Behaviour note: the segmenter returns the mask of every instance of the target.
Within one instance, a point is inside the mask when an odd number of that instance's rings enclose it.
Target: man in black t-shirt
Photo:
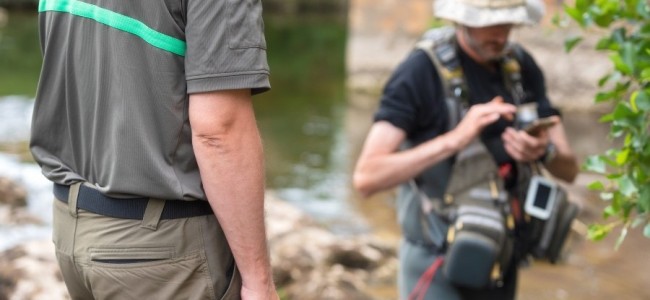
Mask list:
[[[399,186],[406,188],[413,178],[429,196],[443,194],[447,178],[433,177],[423,178],[428,171],[448,161],[478,138],[488,149],[497,164],[541,162],[552,175],[569,182],[573,181],[578,171],[576,159],[570,147],[557,110],[552,107],[546,94],[543,74],[531,56],[524,50],[517,56],[524,95],[519,103],[535,102],[538,116],[555,119],[556,125],[535,135],[513,128],[513,118],[517,110],[516,102],[503,76],[501,61],[508,46],[508,37],[514,26],[535,24],[543,15],[543,4],[536,0],[436,0],[434,6],[435,16],[455,22],[454,42],[457,58],[462,69],[469,96],[467,100],[470,106],[463,118],[454,128],[448,130],[449,119],[444,84],[440,74],[425,51],[415,50],[401,63],[385,86],[379,107],[354,172],[354,186],[364,196]],[[400,250],[399,290],[401,299],[411,298],[418,282],[437,258],[443,255],[445,250],[429,245],[410,229],[418,226],[418,216],[403,208],[407,206],[398,196],[398,213],[404,237]],[[439,271],[424,292],[427,299],[514,299],[516,286],[516,264],[505,273],[502,286],[482,289],[460,288],[451,284]]]

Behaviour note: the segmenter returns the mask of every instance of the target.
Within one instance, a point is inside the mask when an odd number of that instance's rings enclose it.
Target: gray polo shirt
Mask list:
[[[120,197],[144,196],[165,199],[205,199],[198,168],[191,144],[191,131],[188,119],[188,94],[221,90],[250,88],[254,94],[270,89],[260,0],[150,0],[128,1],[102,0],[41,0],[39,8],[40,41],[44,60],[35,104],[30,148],[45,176],[53,182],[66,185],[79,181],[87,181],[109,196]]]

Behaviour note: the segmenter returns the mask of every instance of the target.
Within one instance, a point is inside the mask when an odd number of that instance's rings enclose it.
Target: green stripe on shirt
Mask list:
[[[186,43],[182,40],[173,37],[159,32],[149,27],[139,20],[87,3],[75,0],[40,0],[39,5],[39,12],[49,11],[66,12],[78,16],[91,19],[113,28],[133,34],[141,38],[148,43],[153,46],[180,56],[184,56],[186,51]]]

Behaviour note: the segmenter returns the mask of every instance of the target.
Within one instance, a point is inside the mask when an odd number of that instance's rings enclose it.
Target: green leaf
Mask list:
[[[632,111],[636,113],[638,112],[638,109],[636,104],[636,100],[638,96],[639,92],[640,91],[634,91],[630,97],[630,103]]]
[[[603,183],[599,181],[594,181],[596,182],[593,182],[587,186],[588,188],[589,189],[595,191],[600,191],[604,189],[604,185]]]
[[[614,42],[612,38],[610,37],[602,37],[597,43],[595,47],[596,50],[601,50],[599,51],[606,50],[617,50],[618,48],[618,44]]]
[[[620,178],[623,175],[619,173],[610,173],[609,175],[608,173],[606,177],[611,180]]]
[[[594,225],[590,225],[588,229],[587,238],[594,241],[598,241],[601,240],[609,234],[613,228],[611,227],[613,226],[598,224],[592,224]],[[649,226],[646,226],[646,231],[648,231],[648,235],[645,235],[649,237],[650,237],[650,231]]]
[[[602,27],[608,27],[613,22],[614,18],[613,14],[598,12],[600,13],[592,14],[594,22],[599,26]]]
[[[604,174],[606,171],[606,166],[605,162],[603,158],[599,156],[592,156],[587,159],[587,160],[584,166],[585,169],[589,171],[595,172],[600,174]]]
[[[639,198],[637,203],[638,207],[639,213],[650,213],[650,188],[647,184],[642,187],[640,192],[639,193]]]
[[[575,8],[580,11],[584,13],[589,7],[591,5],[591,1],[587,0],[576,0],[575,3]]]
[[[640,79],[643,81],[650,81],[650,68],[646,68],[644,69],[643,69],[640,75]]]
[[[620,54],[616,53],[614,53],[610,55],[610,60],[613,62],[616,69],[617,70],[626,75],[628,75],[631,73],[631,69],[629,67],[624,61]]]
[[[624,144],[625,147],[629,147],[632,143],[633,136],[631,136],[633,135],[628,133],[625,137]]]
[[[616,163],[621,166],[627,163],[629,157],[630,151],[630,149],[629,148],[625,148],[618,153],[616,157]]]
[[[637,5],[636,10],[637,13],[646,20],[650,19],[650,3],[649,5],[647,1],[640,0]]]
[[[614,216],[618,214],[619,210],[617,209],[616,209],[610,205],[606,207],[605,208],[603,211],[603,218],[606,219],[610,217],[610,216]]]
[[[644,229],[644,233],[645,237],[650,238],[650,224],[646,224],[645,228]]]
[[[638,90],[640,91],[635,91],[634,100],[635,105],[639,111],[650,111],[650,95],[649,90]]]
[[[625,27],[619,27],[612,31],[612,33],[610,36],[613,42],[617,47],[616,49],[618,49],[619,44],[623,44],[627,39],[626,37],[627,35],[627,31]]]
[[[613,113],[614,118],[618,120],[633,117],[635,116],[635,112],[629,107],[628,107],[626,103],[620,102],[616,105],[616,106]]]
[[[574,37],[572,38],[566,39],[564,44],[565,48],[565,52],[570,52],[576,45],[580,43],[583,39],[582,37]]]
[[[617,180],[620,193],[625,196],[625,197],[630,198],[635,194],[639,191],[638,190],[634,182],[628,176],[624,176]]]
[[[617,94],[613,91],[608,91],[606,92],[598,92],[595,97],[595,102],[598,103],[614,99],[616,95]]]
[[[598,82],[598,86],[601,87],[602,87],[614,76],[611,74],[606,74],[606,75],[600,78]]]
[[[564,9],[567,14],[580,25],[583,27],[587,24],[585,20],[583,11],[580,10],[576,8],[565,5],[565,9]]]
[[[634,73],[636,68],[637,54],[637,50],[634,43],[630,42],[625,42],[620,52],[622,60],[630,71],[630,73]]]
[[[614,120],[614,116],[613,113],[608,113],[610,114],[603,115],[599,120],[599,122],[603,123],[607,122],[611,122]]]

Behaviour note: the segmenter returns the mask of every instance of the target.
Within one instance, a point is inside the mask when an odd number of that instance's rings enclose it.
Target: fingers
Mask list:
[[[544,154],[548,140],[547,134],[545,133],[538,137],[529,136],[526,132],[516,130],[512,128],[507,128],[502,135],[502,139],[504,142],[504,146],[509,155],[516,160],[521,161],[532,161],[537,159]]]
[[[478,119],[492,120],[492,123],[500,118],[498,117],[503,117],[511,119],[516,111],[516,107],[513,104],[503,103],[499,96],[494,99],[490,102],[484,104],[476,105],[472,106],[468,112],[468,116],[473,115]]]
[[[511,121],[514,119],[514,115],[516,112],[516,106],[509,104],[505,103],[504,99],[500,96],[496,96],[489,102],[487,102],[495,105],[499,105],[497,106],[504,111],[501,112],[501,116],[505,118],[506,120]]]

